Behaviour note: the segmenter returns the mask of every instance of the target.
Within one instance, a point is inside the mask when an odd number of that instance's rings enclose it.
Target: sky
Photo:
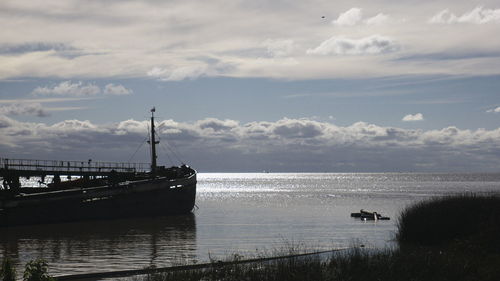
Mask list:
[[[253,0],[170,1],[150,0],[2,0],[0,4],[0,157],[22,159],[82,160],[128,162],[148,162],[147,138],[150,109],[155,106],[160,145],[159,163],[168,166],[186,162],[201,172],[500,172],[500,20],[500,3],[496,1],[419,1],[411,0],[393,1]]]

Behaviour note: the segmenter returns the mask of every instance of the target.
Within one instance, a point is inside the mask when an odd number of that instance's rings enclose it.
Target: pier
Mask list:
[[[106,177],[120,175],[131,175],[139,173],[144,173],[150,171],[150,164],[146,163],[107,162],[95,162],[90,159],[87,161],[72,161],[50,160],[14,159],[0,158],[0,176],[3,180],[4,184],[12,188],[19,187],[19,177],[41,177],[43,182],[46,176],[51,175],[58,178],[63,175],[70,177],[74,176],[86,178],[93,177]]]

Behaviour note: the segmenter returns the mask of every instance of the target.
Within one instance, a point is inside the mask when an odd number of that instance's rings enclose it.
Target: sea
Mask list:
[[[42,257],[49,265],[49,273],[54,276],[192,264],[221,259],[234,255],[248,258],[285,252],[292,248],[304,251],[316,251],[347,248],[361,245],[365,247],[381,249],[395,247],[398,216],[402,210],[420,201],[436,197],[467,193],[482,194],[500,193],[500,173],[271,173],[198,173],[196,207],[192,215],[181,216],[88,222],[51,225],[15,227],[0,229],[0,258],[9,257],[15,265],[18,273],[22,273],[24,265],[31,260]],[[362,209],[377,212],[391,219],[382,221],[362,221],[349,215]],[[442,214],[444,220],[451,214]]]

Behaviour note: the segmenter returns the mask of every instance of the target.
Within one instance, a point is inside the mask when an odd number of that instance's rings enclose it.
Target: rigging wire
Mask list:
[[[171,149],[174,154],[175,154],[175,151],[179,151],[179,150],[176,146],[174,142],[170,142],[166,141],[164,142],[168,145],[172,145],[173,146],[173,150]],[[179,156],[177,157],[179,161],[182,163],[184,163],[184,161],[180,161],[181,159],[178,158],[185,158],[181,156]]]
[[[147,141],[148,137],[146,137],[140,144],[138,147],[129,159],[128,162],[129,162],[134,158],[136,154],[144,144]]]
[[[169,161],[172,165],[175,165],[175,163],[172,159],[169,154],[165,149],[162,144],[161,142],[160,144],[160,148],[163,150]]]
[[[135,151],[129,159],[128,162],[130,162],[135,156],[140,149],[141,149],[145,142],[147,142],[150,134],[149,133],[150,131],[149,124],[146,123],[146,125],[148,132],[148,136],[145,137],[139,145]],[[151,152],[150,153],[151,155]]]
[[[179,162],[183,164],[185,162],[183,161],[182,160],[180,156],[179,158],[179,156],[170,146],[168,141],[166,141],[162,142],[160,142],[160,146],[163,146],[163,143],[165,143],[165,145],[164,145],[172,154],[176,159]],[[159,140],[161,140],[160,136],[158,135],[157,135]],[[167,154],[168,156],[168,153]]]
[[[159,125],[155,128],[158,129],[158,130],[162,128],[162,127],[166,125],[165,124],[164,122],[160,122],[160,125]]]

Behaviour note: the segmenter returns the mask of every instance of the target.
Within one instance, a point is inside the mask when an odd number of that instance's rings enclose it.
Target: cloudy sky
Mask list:
[[[161,139],[160,162],[168,166],[183,160],[202,172],[270,171],[305,172],[464,171],[499,172],[500,166],[500,2],[496,1],[414,1],[322,1],[276,0],[272,1],[110,0],[2,0],[0,7],[0,157],[17,158],[75,160],[85,159],[140,162],[147,161],[148,151],[142,144],[147,135],[149,110],[155,105]]]

